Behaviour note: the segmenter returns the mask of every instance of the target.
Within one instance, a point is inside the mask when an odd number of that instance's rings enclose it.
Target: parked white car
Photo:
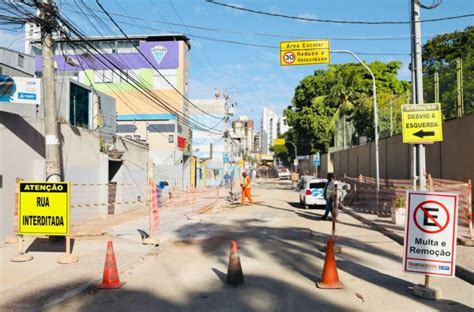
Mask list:
[[[290,171],[286,168],[283,167],[282,169],[281,167],[278,173],[279,180],[280,179],[290,179],[291,175],[290,177]]]
[[[304,179],[300,180],[299,191],[299,198],[301,203],[305,209],[311,206],[313,207],[322,206],[326,206],[326,201],[323,195],[324,189],[327,183],[327,179],[318,179],[314,178],[312,179]]]

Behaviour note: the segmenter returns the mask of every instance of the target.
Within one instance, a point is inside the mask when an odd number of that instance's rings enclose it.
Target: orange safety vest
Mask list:
[[[242,188],[250,188],[251,185],[251,181],[250,176],[248,176],[243,179]]]

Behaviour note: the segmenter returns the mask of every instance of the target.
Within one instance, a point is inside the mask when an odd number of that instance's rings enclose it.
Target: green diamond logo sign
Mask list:
[[[162,61],[167,52],[167,48],[163,46],[156,46],[152,48],[151,47],[151,52],[157,63],[160,64]]]

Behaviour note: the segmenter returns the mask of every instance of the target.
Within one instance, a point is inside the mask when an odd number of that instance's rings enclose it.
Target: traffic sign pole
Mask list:
[[[420,20],[420,5],[418,0],[411,0],[411,15],[412,21],[411,25],[412,29],[412,49],[414,64],[415,75],[411,75],[416,79],[411,83],[415,82],[416,88],[416,104],[424,104],[423,93],[422,59],[421,25]],[[425,148],[423,144],[419,144],[417,148],[418,152],[418,166],[419,190],[426,191],[426,163]],[[415,295],[425,298],[432,299],[441,299],[441,290],[439,289],[429,287],[430,281],[429,275],[425,275],[425,282],[424,287],[415,287],[414,290]]]

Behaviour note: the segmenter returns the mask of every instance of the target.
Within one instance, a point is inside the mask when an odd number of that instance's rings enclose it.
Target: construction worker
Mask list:
[[[245,171],[242,174],[242,184],[241,182],[242,191],[241,204],[244,205],[246,196],[248,198],[250,205],[254,204],[251,196],[251,180],[250,175],[249,177]]]

